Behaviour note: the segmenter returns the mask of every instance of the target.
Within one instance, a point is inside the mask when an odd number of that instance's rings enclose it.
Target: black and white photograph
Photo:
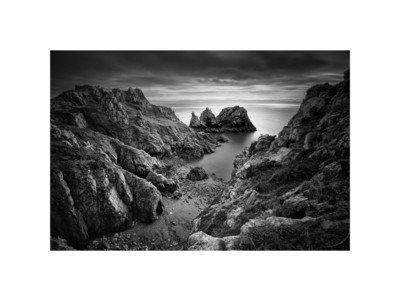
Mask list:
[[[400,300],[397,274],[400,269],[398,227],[400,207],[398,187],[400,164],[398,130],[400,104],[397,91],[400,66],[400,45],[396,39],[400,25],[397,1],[322,1],[208,0],[196,1],[174,0],[68,0],[21,0],[0,2],[1,19],[0,77],[2,101],[0,124],[1,138],[0,300],[108,301],[113,300],[288,300],[293,301]]]
[[[350,51],[51,51],[51,250],[343,250],[350,250]]]

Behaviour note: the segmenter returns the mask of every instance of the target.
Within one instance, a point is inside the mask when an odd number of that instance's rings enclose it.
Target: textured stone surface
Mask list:
[[[349,77],[345,76],[344,81],[334,86],[328,84],[318,85],[309,89],[298,111],[277,136],[263,135],[235,158],[233,177],[220,196],[201,212],[195,221],[193,232],[201,231],[210,236],[206,239],[240,236],[240,244],[235,246],[239,249],[320,249],[324,250],[339,249],[349,249],[350,185],[349,178],[350,160],[350,86]]]
[[[209,178],[205,170],[201,167],[195,167],[191,169],[187,176],[187,178],[193,181],[198,181]]]
[[[141,90],[130,88],[126,91],[118,89],[108,90],[101,87],[83,85],[76,86],[74,90],[64,92],[51,100],[51,236],[66,240],[69,245],[78,248],[84,248],[89,239],[105,234],[129,228],[133,221],[151,222],[157,219],[164,209],[161,192],[170,194],[178,188],[176,183],[156,171],[164,166],[160,159],[171,156],[177,156],[185,158],[200,158],[206,153],[213,152],[218,143],[214,137],[199,134],[178,120],[171,108],[155,106],[148,101]]]

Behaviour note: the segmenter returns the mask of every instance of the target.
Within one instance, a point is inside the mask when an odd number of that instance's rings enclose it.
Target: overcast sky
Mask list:
[[[135,87],[142,89],[149,101],[156,104],[162,104],[177,107],[191,103],[230,103],[234,102],[245,103],[268,103],[291,104],[300,102],[304,96],[305,90],[312,85],[325,82],[336,83],[342,79],[343,72],[349,68],[349,51],[344,51],[51,51],[51,97],[55,96],[65,90],[73,89],[75,84],[85,84],[98,85],[110,88],[118,87],[124,89]]]

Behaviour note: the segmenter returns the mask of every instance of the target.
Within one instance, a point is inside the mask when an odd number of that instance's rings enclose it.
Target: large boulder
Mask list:
[[[208,176],[205,170],[201,167],[193,167],[190,171],[187,176],[187,178],[193,181],[198,181],[203,180],[208,178]]]
[[[234,250],[238,248],[240,244],[240,236],[232,236],[221,238],[211,236],[201,231],[192,234],[188,239],[189,250],[205,250],[209,251],[222,250]]]

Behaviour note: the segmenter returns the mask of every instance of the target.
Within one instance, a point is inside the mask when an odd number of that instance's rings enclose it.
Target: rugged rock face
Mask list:
[[[164,164],[158,159],[168,156],[178,156],[183,158],[198,157],[213,151],[217,143],[215,138],[195,132],[177,119],[173,111],[169,108],[154,106],[148,102],[141,90],[129,88],[126,92],[116,88],[110,91],[100,87],[86,86],[76,86],[75,90],[65,92],[51,100],[51,236],[67,240],[68,244],[76,248],[83,248],[88,240],[97,236],[127,228],[134,221],[153,222],[163,210],[162,193],[176,191],[177,184],[157,172]]]
[[[241,132],[256,131],[256,129],[248,117],[246,109],[242,107],[237,106],[233,107],[224,108],[216,118],[215,116],[209,108],[207,108],[200,114],[200,120],[193,112],[189,126],[199,131],[211,132],[211,133],[234,132]]]
[[[52,99],[51,104],[51,118],[53,123],[86,128],[117,139],[125,144],[145,151],[150,155],[159,157],[176,155],[183,158],[200,158],[206,153],[212,152],[216,145],[216,141],[205,139],[179,120],[170,108],[152,105],[145,97],[141,90],[129,88],[126,92],[119,89],[108,90],[101,87],[85,86],[76,86],[75,90],[67,91]]]
[[[340,249],[349,250],[350,206],[349,202],[350,142],[350,82],[347,71],[343,82],[333,86],[328,84],[314,86],[308,90],[299,110],[283,129],[278,136],[262,136],[235,159],[233,176],[221,195],[194,220],[193,234],[189,239],[193,249],[215,249],[215,239],[223,242],[227,236],[232,241],[235,249],[320,249],[325,250]]]
[[[194,181],[198,181],[209,178],[205,170],[201,167],[195,167],[191,169],[187,176],[187,179]]]

